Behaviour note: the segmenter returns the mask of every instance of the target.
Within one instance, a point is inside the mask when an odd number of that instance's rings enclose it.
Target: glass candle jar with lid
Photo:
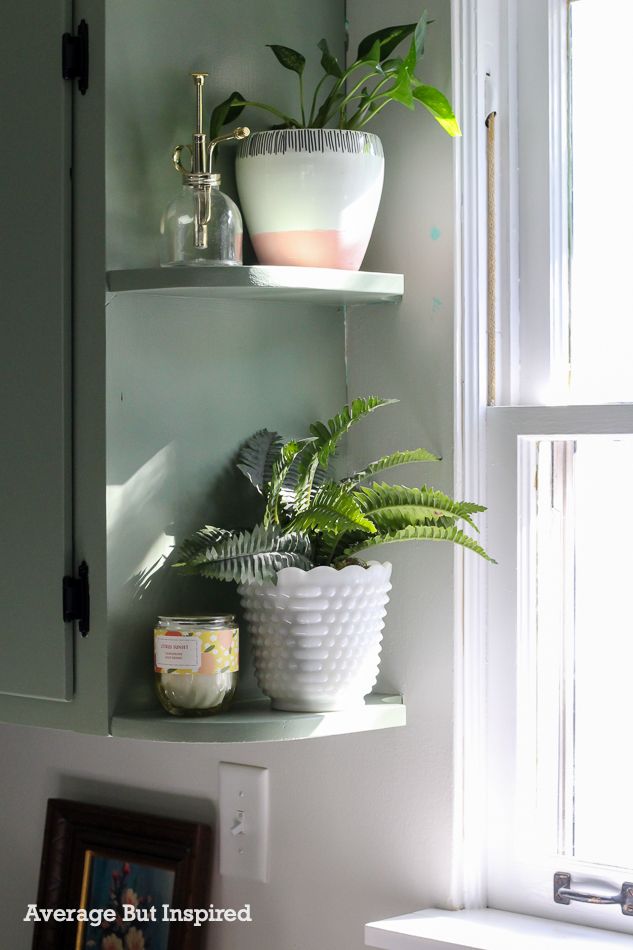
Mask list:
[[[239,629],[234,615],[159,617],[154,633],[154,663],[156,686],[160,702],[169,713],[178,716],[206,716],[221,712],[228,707],[234,695],[237,684],[239,664]]]

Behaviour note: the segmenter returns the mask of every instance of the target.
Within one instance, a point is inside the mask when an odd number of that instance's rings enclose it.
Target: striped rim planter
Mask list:
[[[236,163],[237,183],[242,209],[259,262],[263,264],[323,267],[358,270],[365,254],[379,206],[384,174],[384,157],[380,139],[374,134],[358,131],[323,129],[290,129],[255,133],[239,144]]]

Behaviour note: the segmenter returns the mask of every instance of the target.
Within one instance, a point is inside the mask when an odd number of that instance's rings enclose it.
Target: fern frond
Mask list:
[[[457,544],[473,551],[492,563],[498,563],[490,557],[478,543],[456,527],[448,528],[435,525],[412,525],[396,532],[375,534],[365,540],[349,545],[344,551],[342,557],[350,556],[369,547],[385,544],[407,541],[446,541]]]
[[[265,528],[259,524],[250,532],[244,531],[218,541],[195,558],[195,563],[189,562],[186,567],[207,578],[242,583],[274,581],[279,570],[285,567],[293,566],[308,570],[313,566],[311,541],[307,536],[297,533],[282,534],[277,527]]]
[[[467,502],[463,501],[459,503],[464,512],[470,514],[474,513],[483,512],[487,510],[486,506],[483,506],[479,504]]]
[[[263,428],[250,437],[241,447],[238,458],[237,467],[251,482],[260,494],[264,493],[265,486],[271,481],[273,473],[273,466],[280,454],[283,442],[279,434]]]
[[[372,521],[364,517],[359,504],[349,490],[337,483],[329,482],[317,491],[309,506],[303,511],[298,513],[285,529],[289,531],[309,532],[314,531],[324,534],[338,536],[347,531],[360,530],[370,534],[377,531]]]
[[[306,507],[319,489],[330,477],[330,473],[328,469],[317,466],[308,495],[304,488],[298,493],[300,457],[293,462],[280,489],[280,499],[282,507],[289,513],[296,513]]]
[[[307,446],[315,441],[312,437],[300,440],[293,440],[282,445],[278,459],[274,461],[271,480],[265,489],[266,499],[266,508],[263,521],[265,527],[275,523],[279,523],[279,503],[281,491],[295,459],[305,450]]]
[[[353,400],[351,404],[344,406],[340,412],[326,423],[317,420],[309,427],[313,438],[313,445],[302,455],[296,494],[299,509],[305,507],[312,494],[313,481],[318,468],[327,468],[331,457],[335,452],[341,438],[354,424],[376,409],[397,401],[392,399],[384,399],[373,396]]]
[[[208,525],[200,529],[187,539],[180,544],[179,551],[179,556],[182,560],[172,566],[177,567],[183,567],[193,561],[204,552],[207,548],[212,547],[219,542],[226,540],[232,536],[234,532]]]
[[[461,519],[466,521],[474,530],[478,530],[470,515],[471,506],[455,501],[440,491],[423,486],[421,489],[383,483],[375,483],[370,487],[362,486],[354,492],[361,509],[376,525],[380,531],[387,532],[397,531],[409,525],[424,524],[430,522],[442,523],[442,519]]]
[[[365,469],[358,471],[342,480],[344,483],[357,485],[361,482],[374,475],[385,470],[402,465],[415,462],[436,461],[440,461],[440,458],[427,450],[422,448],[418,449],[393,453],[383,457],[369,464]]]
[[[334,452],[341,438],[353,425],[372,412],[381,407],[397,402],[399,400],[370,396],[353,400],[351,404],[344,406],[340,412],[326,424],[315,422],[310,427],[310,431],[315,438],[311,451],[308,455],[318,454],[321,466],[327,465],[330,457]]]
[[[297,513],[306,510],[310,505],[313,495],[313,489],[315,477],[319,467],[319,454],[314,454],[312,458],[308,461],[305,467],[300,471],[295,491],[294,504],[294,509]]]

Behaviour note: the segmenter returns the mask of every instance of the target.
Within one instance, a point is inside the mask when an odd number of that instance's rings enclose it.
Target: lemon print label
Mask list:
[[[239,668],[239,633],[237,628],[202,630],[187,632],[157,628],[154,632],[154,650],[155,672],[175,673],[185,675],[199,673],[207,675],[224,672],[237,672]]]

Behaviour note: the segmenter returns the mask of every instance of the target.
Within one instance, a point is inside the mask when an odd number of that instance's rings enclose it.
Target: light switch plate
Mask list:
[[[221,762],[219,766],[219,780],[220,796],[219,809],[220,875],[266,882],[268,877],[269,821],[269,770],[264,768]]]

